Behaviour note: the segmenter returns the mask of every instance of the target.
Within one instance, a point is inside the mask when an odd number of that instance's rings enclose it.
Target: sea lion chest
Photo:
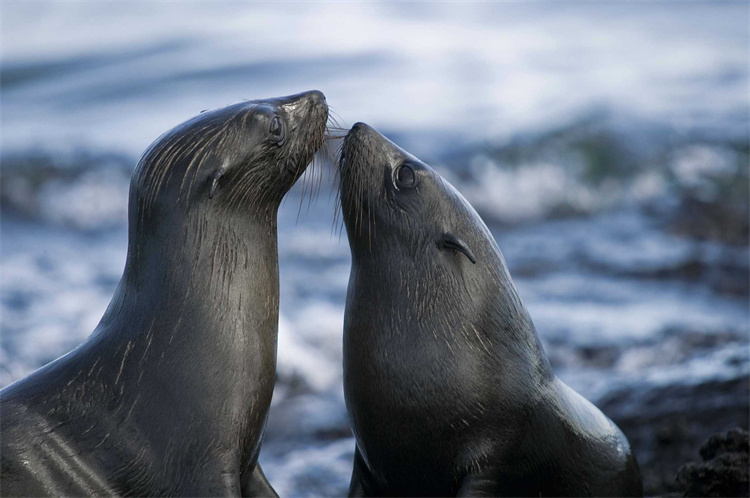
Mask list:
[[[361,453],[371,469],[376,469],[381,480],[419,482],[422,490],[451,488],[459,476],[449,474],[446,470],[459,474],[484,454],[484,428],[492,426],[485,421],[496,416],[496,409],[487,402],[487,392],[503,387],[491,385],[484,358],[466,343],[419,328],[414,322],[381,320],[371,321],[364,316],[364,311],[357,316],[359,306],[348,306],[345,326],[344,351],[344,384],[348,411]]]

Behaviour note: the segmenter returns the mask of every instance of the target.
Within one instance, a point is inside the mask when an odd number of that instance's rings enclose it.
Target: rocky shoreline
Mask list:
[[[750,380],[745,375],[724,380],[715,380],[695,385],[672,385],[642,390],[637,388],[612,392],[597,404],[613,419],[628,437],[639,462],[644,483],[644,493],[648,496],[679,496],[686,491],[685,481],[677,481],[678,472],[682,466],[697,459],[700,447],[713,435],[738,427],[748,430]]]
[[[685,492],[685,497],[734,496],[748,496],[750,492],[749,478],[750,468],[748,431],[740,429],[732,429],[726,433],[714,435],[700,447],[701,463],[688,463],[680,469],[677,478],[678,483]]]

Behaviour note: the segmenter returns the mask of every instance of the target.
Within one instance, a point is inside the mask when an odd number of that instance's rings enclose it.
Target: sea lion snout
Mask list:
[[[376,147],[379,142],[381,142],[384,137],[370,126],[362,122],[357,122],[352,127],[347,134],[344,140],[344,150],[348,149],[361,148],[367,149]]]
[[[356,122],[352,127],[348,134],[349,135],[356,135],[366,133],[373,133],[376,131],[371,127],[363,122]]]
[[[365,123],[357,121],[346,135],[342,148],[342,152],[339,163],[339,167],[342,174],[369,175],[374,172],[381,166],[391,169],[398,160],[397,156],[399,149],[383,135]],[[380,175],[375,175],[370,179],[375,180],[379,179]],[[381,160],[375,162],[376,157]]]
[[[367,229],[369,233],[371,204],[378,201],[382,196],[384,180],[391,176],[392,167],[389,160],[373,160],[385,157],[382,153],[387,142],[385,138],[367,124],[359,122],[352,126],[344,139],[338,163],[338,167],[340,183],[339,187],[345,223],[353,223],[358,227],[354,232],[361,233],[363,215],[367,213]]]
[[[315,90],[304,92],[302,95],[306,98],[311,101],[316,105],[320,106],[325,105],[327,108],[327,103],[325,95],[321,91]]]
[[[298,125],[307,119],[319,115],[325,115],[327,120],[328,107],[325,95],[321,92],[316,90],[309,91],[275,99],[274,102],[279,108],[283,108],[288,115],[292,128],[296,129]]]
[[[323,144],[328,117],[328,105],[324,94],[318,90],[314,90],[272,100],[279,115],[283,116],[290,135],[294,136],[292,143],[284,144],[284,148],[288,157],[295,157],[301,155],[310,156],[305,164],[312,158],[312,154]],[[302,173],[297,165],[297,172]]]
[[[308,91],[288,96],[275,99],[278,103],[278,104],[283,106],[291,104],[304,102],[309,105],[323,106],[327,106],[326,98],[322,91],[315,90]]]

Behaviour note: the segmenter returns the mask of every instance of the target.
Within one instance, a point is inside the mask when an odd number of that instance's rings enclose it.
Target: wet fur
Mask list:
[[[343,145],[339,164],[341,205],[352,255],[344,328],[344,385],[348,412],[357,443],[350,496],[618,496],[643,494],[638,468],[625,437],[606,416],[554,376],[532,322],[516,290],[501,253],[488,229],[467,201],[433,170],[365,124],[354,125]],[[393,182],[400,165],[412,165],[418,182],[414,188],[400,189]]]
[[[245,102],[203,113],[164,134],[144,153],[132,177],[129,204],[129,243],[125,271],[107,311],[91,336],[76,349],[1,391],[2,469],[0,484],[4,495],[70,495],[207,496],[274,493],[256,462],[274,385],[279,296],[276,221],[278,205],[324,140],[327,109],[321,94],[309,93],[285,98]],[[288,133],[282,145],[268,141],[268,122],[274,116],[282,116]],[[212,197],[209,189],[218,176]]]

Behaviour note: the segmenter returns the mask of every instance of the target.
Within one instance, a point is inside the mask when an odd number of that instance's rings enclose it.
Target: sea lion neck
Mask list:
[[[158,302],[163,299],[165,306],[179,308],[173,312],[182,313],[180,302],[205,300],[214,321],[216,310],[241,314],[243,308],[242,297],[250,297],[256,287],[269,282],[278,289],[277,223],[275,207],[266,210],[243,213],[226,211],[218,212],[206,209],[194,213],[181,224],[177,224],[161,229],[158,238],[143,233],[136,229],[130,231],[128,255],[121,284],[124,302],[139,301],[139,307],[151,310],[158,315],[166,311]],[[142,297],[147,295],[150,301],[144,303]]]
[[[503,257],[496,245],[488,240],[471,239],[477,262],[472,264],[463,254],[438,249],[432,237],[425,237],[405,247],[382,231],[371,247],[352,247],[352,268],[347,299],[348,328],[359,336],[357,344],[388,343],[401,340],[398,336],[406,331],[411,343],[418,342],[429,350],[435,344],[445,345],[452,352],[467,346],[486,356],[487,366],[491,369],[494,362],[513,358],[516,363],[536,372],[542,378],[551,379],[552,371],[532,320],[509,274]],[[390,310],[386,313],[374,313],[371,309]]]
[[[158,240],[152,238],[131,240],[124,274],[109,306],[98,326],[83,346],[99,356],[98,351],[116,351],[112,365],[91,373],[100,383],[117,388],[124,378],[136,383],[120,394],[117,403],[129,404],[139,399],[132,416],[148,417],[168,396],[177,421],[184,419],[183,411],[206,426],[205,434],[216,434],[223,427],[233,427],[221,438],[244,441],[249,436],[240,431],[249,416],[255,423],[264,424],[264,412],[252,412],[253,400],[271,398],[272,384],[259,382],[275,371],[279,297],[276,219],[274,211],[271,222],[251,218],[198,216],[185,222],[187,226],[175,228],[170,237]],[[241,447],[242,461],[259,451],[254,442],[247,442]],[[176,430],[172,427],[155,427],[153,431]],[[145,436],[150,440],[161,441],[159,437]],[[181,386],[178,393],[170,386]],[[236,401],[227,405],[227,398]]]

